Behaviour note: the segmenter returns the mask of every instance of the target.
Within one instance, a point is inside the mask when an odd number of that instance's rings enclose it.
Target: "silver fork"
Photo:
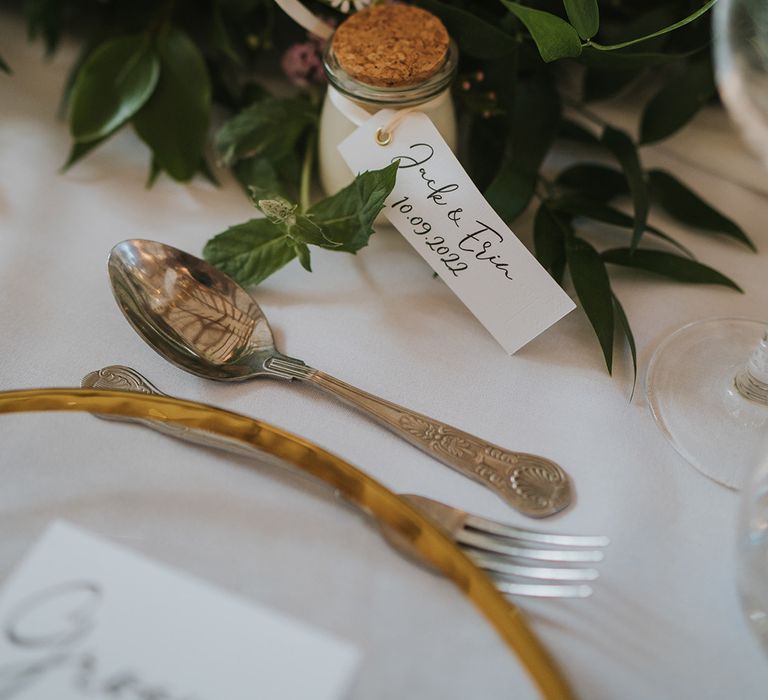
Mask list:
[[[492,578],[500,591],[509,595],[562,598],[582,598],[590,596],[593,590],[587,582],[598,578],[597,569],[583,565],[600,562],[603,558],[602,548],[609,543],[608,537],[553,534],[533,531],[474,515],[426,497],[412,494],[399,494],[441,526],[480,569],[484,569]],[[178,439],[248,457],[263,456],[261,452],[244,444],[209,433],[157,420],[104,415],[100,418],[136,423]],[[164,396],[150,381],[131,368],[115,365],[90,373],[83,378],[81,386],[89,388],[131,391]],[[401,539],[391,530],[380,528],[385,540],[402,554],[423,564],[423,560],[407,541]]]
[[[595,568],[582,566],[599,562],[604,558],[602,548],[610,543],[606,536],[565,535],[533,531],[475,515],[423,496],[408,494],[399,494],[441,526],[479,568],[484,569],[496,583],[498,589],[506,594],[542,597],[581,598],[590,596],[593,588],[585,582],[595,580],[599,574]],[[383,535],[393,546],[404,551],[409,544],[392,535],[391,531],[384,530]]]

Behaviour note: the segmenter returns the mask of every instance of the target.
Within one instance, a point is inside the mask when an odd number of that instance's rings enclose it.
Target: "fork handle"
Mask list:
[[[397,435],[436,459],[492,490],[514,508],[527,516],[539,518],[553,515],[570,504],[572,490],[569,478],[562,468],[552,461],[536,455],[510,451],[419,413],[410,410],[359,389],[320,371],[307,368],[299,378],[310,383],[362,411]]]

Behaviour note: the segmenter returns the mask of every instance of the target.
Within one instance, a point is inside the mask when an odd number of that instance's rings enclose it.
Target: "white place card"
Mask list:
[[[574,303],[493,210],[464,170],[430,119],[420,111],[408,114],[397,126],[388,145],[380,146],[375,139],[377,129],[387,127],[396,113],[392,110],[382,110],[366,121],[339,146],[339,151],[353,172],[379,169],[398,159],[400,163],[395,186],[383,210],[388,219],[425,259],[509,354],[514,353],[574,308]]]
[[[360,656],[352,646],[270,610],[261,608],[64,523],[54,523],[0,589],[0,700],[81,700],[96,698],[133,700],[341,700]]]

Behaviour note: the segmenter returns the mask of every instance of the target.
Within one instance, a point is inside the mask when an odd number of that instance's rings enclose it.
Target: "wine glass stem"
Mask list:
[[[752,354],[746,366],[735,378],[735,384],[741,395],[750,400],[768,406],[768,328]]]

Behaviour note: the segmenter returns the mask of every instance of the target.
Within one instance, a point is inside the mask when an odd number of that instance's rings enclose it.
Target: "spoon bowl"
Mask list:
[[[173,364],[197,376],[222,381],[238,381],[272,373],[263,368],[268,358],[279,357],[267,319],[254,299],[230,278],[203,260],[165,244],[144,240],[126,240],[113,247],[108,260],[108,271],[116,301],[128,321],[148,345]]]

